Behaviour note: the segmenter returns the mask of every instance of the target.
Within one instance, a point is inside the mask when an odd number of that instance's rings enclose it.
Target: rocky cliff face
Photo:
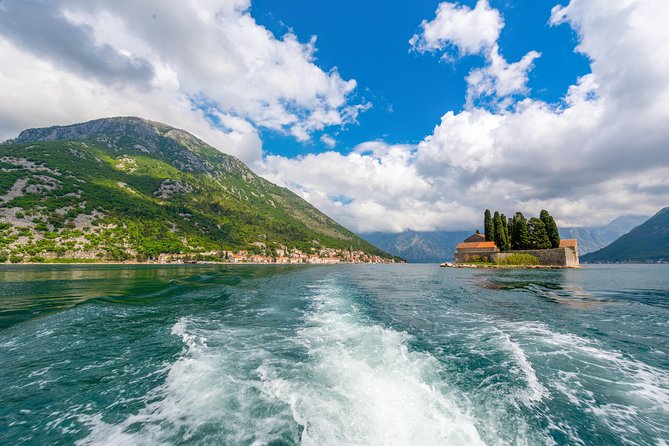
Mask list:
[[[179,169],[191,172],[208,172],[213,173],[221,169],[231,172],[236,171],[240,173],[251,172],[241,161],[229,155],[223,154],[187,132],[163,124],[134,117],[114,117],[101,119],[73,125],[23,130],[16,139],[8,141],[8,144],[21,144],[57,141],[90,141],[112,153],[147,155],[166,161]]]

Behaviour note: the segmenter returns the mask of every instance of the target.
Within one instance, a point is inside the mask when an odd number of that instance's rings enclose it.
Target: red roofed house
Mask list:
[[[478,262],[482,261],[489,262],[493,262],[492,255],[500,252],[500,251],[493,241],[485,241],[485,236],[477,230],[475,234],[469,237],[463,242],[457,244],[454,256],[455,261],[459,263],[474,262]]]

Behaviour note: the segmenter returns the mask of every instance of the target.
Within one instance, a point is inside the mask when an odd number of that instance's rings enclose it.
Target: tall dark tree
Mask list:
[[[493,221],[490,210],[486,209],[484,215],[484,232],[486,241],[494,241],[494,228]]]
[[[496,211],[493,218],[494,236],[494,241],[497,246],[500,250],[500,251],[504,251],[507,243],[505,233],[504,227],[500,213]]]
[[[560,246],[560,242],[559,231],[556,223],[554,219],[546,210],[542,210],[540,214],[540,218],[545,225],[548,236],[551,243],[551,248],[557,248]]]
[[[508,230],[508,235],[509,249],[513,249],[514,243],[515,232],[514,225],[514,218],[508,218],[507,226]]]
[[[542,220],[533,216],[528,223],[529,243],[532,249],[547,249],[551,248],[551,243],[547,233],[546,228]]]
[[[528,226],[527,221],[522,212],[516,212],[513,218],[513,225],[512,244],[511,249],[517,250],[530,249]]]
[[[500,215],[502,229],[504,234],[503,241],[503,247],[499,247],[501,251],[508,251],[510,248],[510,237],[507,217],[503,214]]]
[[[495,211],[492,218],[493,220],[493,241],[497,241],[498,234],[501,232],[501,217],[499,213],[499,211]]]

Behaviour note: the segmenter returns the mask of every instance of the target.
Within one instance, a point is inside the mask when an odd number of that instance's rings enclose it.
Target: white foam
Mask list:
[[[639,434],[639,429],[645,429],[645,435],[652,433],[660,438],[669,434],[666,423],[660,423],[659,419],[669,413],[669,372],[652,366],[641,361],[604,347],[599,342],[572,334],[566,334],[553,331],[541,323],[526,324],[516,324],[513,328],[521,336],[527,337],[541,349],[540,354],[554,357],[553,362],[567,369],[554,371],[549,386],[562,394],[573,404],[594,415],[610,429],[628,441],[633,441]]]
[[[198,327],[198,321],[183,317],[173,325],[171,332],[183,340],[184,350],[178,359],[164,370],[167,375],[164,384],[155,389],[144,397],[145,407],[116,424],[106,423],[99,414],[79,416],[79,420],[89,426],[91,434],[77,443],[81,445],[152,445],[185,442],[198,438],[206,425],[211,436],[206,442],[225,444],[264,444],[273,439],[292,422],[289,410],[269,412],[262,419],[254,415],[257,408],[263,403],[256,389],[258,382],[235,368],[245,359],[263,353],[246,344],[244,349],[232,345],[236,335],[245,338],[251,334],[240,329],[232,331],[222,327],[215,331]],[[230,338],[231,349],[227,350],[223,347],[212,348],[207,344],[210,337],[219,340]]]
[[[555,350],[547,354],[555,354],[564,355],[603,372],[599,379],[607,379],[603,376],[610,375],[612,385],[621,384],[630,389],[627,393],[632,396],[637,396],[662,408],[669,413],[669,372],[628,357],[619,352],[606,349],[593,340],[586,339],[572,334],[565,334],[552,331],[541,323],[518,325],[517,330],[531,336],[536,340],[544,344],[552,346]]]
[[[535,371],[520,345],[512,340],[508,334],[504,332],[500,332],[504,347],[510,351],[514,358],[515,362],[522,372],[527,385],[527,389],[521,396],[525,403],[530,405],[542,399],[547,393],[546,389],[539,381]]]
[[[370,444],[402,445],[462,444],[471,445],[483,444],[472,418],[460,405],[466,402],[449,395],[440,379],[438,362],[430,355],[410,351],[408,347],[409,335],[365,322],[351,304],[336,287],[326,284],[314,290],[314,309],[304,317],[307,326],[299,331],[297,341],[302,344],[311,359],[300,380],[287,380],[279,377],[277,371],[264,367],[258,370],[266,394],[290,405],[295,421],[303,426],[302,444],[309,445]]]

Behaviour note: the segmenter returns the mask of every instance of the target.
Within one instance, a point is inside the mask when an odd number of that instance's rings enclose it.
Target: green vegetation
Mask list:
[[[528,222],[522,212],[516,212],[512,218],[508,218],[496,210],[492,218],[490,210],[485,209],[484,218],[484,224],[486,241],[494,241],[498,248],[503,252],[511,250],[544,249],[560,247],[560,239],[557,224],[551,215],[546,210],[542,210],[539,218],[533,217]]]
[[[495,263],[498,265],[517,265],[521,266],[526,265],[539,265],[539,262],[538,258],[532,255],[524,253],[514,253],[509,255],[502,258],[497,259]]]
[[[515,250],[519,250],[524,249],[529,246],[529,234],[528,230],[527,221],[522,213],[523,212],[516,212],[510,223],[511,229],[511,249]]]
[[[539,218],[533,217],[528,221],[528,229],[529,249],[551,249],[551,244],[545,225]]]
[[[491,214],[490,210],[486,209],[484,215],[484,232],[486,241],[494,241],[495,237],[494,224]]]
[[[501,250],[506,251],[510,250],[510,242],[511,244],[509,228],[507,217],[503,214],[501,214],[501,228],[503,232],[502,242],[502,246]]]
[[[164,125],[135,118],[112,118],[68,127],[61,135],[58,128],[27,130],[13,141],[0,145],[0,161],[4,170],[0,178],[0,195],[8,198],[0,201],[0,248],[11,262],[20,262],[24,258],[36,263],[81,256],[108,260],[154,260],[161,254],[199,254],[211,251],[245,250],[253,254],[270,254],[278,249],[295,248],[308,252],[322,248],[350,249],[389,258],[390,256],[341,226],[287,189],[275,185],[254,173],[238,159],[222,153],[187,133]],[[26,183],[18,193],[8,194],[20,179]]]
[[[542,210],[539,217],[544,224],[552,248],[558,248],[560,245],[560,240],[559,231],[556,223],[553,217],[549,215],[548,211]]]

